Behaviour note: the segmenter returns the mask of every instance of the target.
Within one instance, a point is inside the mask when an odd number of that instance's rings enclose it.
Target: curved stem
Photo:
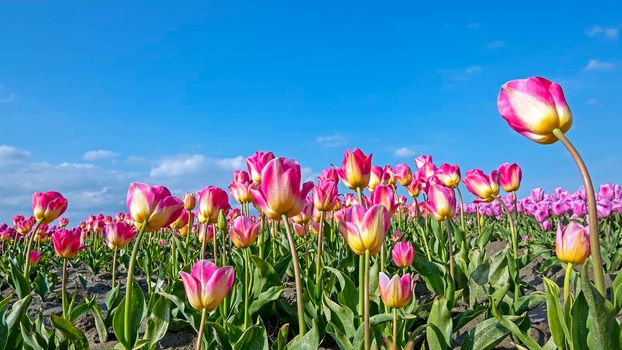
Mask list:
[[[322,261],[323,239],[323,229],[324,215],[325,215],[324,211],[320,211],[319,228],[317,247],[316,271],[316,286],[319,286],[321,282],[321,273]]]
[[[202,311],[200,325],[199,329],[196,343],[195,348],[195,350],[201,350],[202,340],[203,339],[205,322],[206,317],[207,313],[207,309],[203,309]]]
[[[568,303],[567,303],[570,293],[570,283],[573,266],[571,263],[567,263],[566,272],[565,270],[564,287],[563,294],[564,306],[568,305]]]
[[[369,297],[369,263],[370,257],[369,250],[366,250],[364,257],[365,258],[364,275],[364,350],[370,350],[370,320]]]
[[[297,308],[299,328],[299,334],[303,336],[306,332],[306,325],[304,315],[303,295],[302,288],[302,283],[300,273],[300,268],[298,258],[294,241],[288,222],[286,214],[282,214],[282,220],[285,227],[290,249],[292,257],[292,261],[294,273],[296,288]]]
[[[135,266],[139,248],[145,231],[148,224],[147,222],[144,222],[136,238],[132,252],[129,264],[126,282],[126,290],[124,310],[124,336],[126,340],[133,339],[135,338],[135,335],[131,335],[131,326],[130,317],[133,310],[130,309],[131,304],[131,300]]]
[[[585,190],[587,202],[590,243],[594,280],[596,288],[602,295],[605,295],[605,289],[603,268],[601,256],[598,228],[598,223],[597,210],[594,190],[591,178],[587,168],[582,158],[570,141],[560,129],[554,129],[553,133],[564,145],[575,161],[581,174]]]
[[[36,235],[38,229],[41,224],[41,221],[37,221],[35,225],[29,237],[27,237],[27,245],[26,254],[24,258],[25,262],[24,269],[24,276],[28,281],[29,279],[30,258],[29,260],[31,250],[32,242],[34,238]]]

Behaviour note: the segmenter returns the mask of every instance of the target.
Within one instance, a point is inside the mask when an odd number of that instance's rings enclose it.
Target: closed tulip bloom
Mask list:
[[[249,217],[245,216],[240,216],[235,218],[229,228],[230,237],[233,243],[237,248],[241,249],[249,247],[253,245],[258,235],[261,224],[260,222],[253,222]]]
[[[502,86],[497,102],[499,112],[511,128],[522,135],[536,142],[543,144],[550,144],[556,142],[557,138],[553,134],[553,129],[559,129],[564,133],[569,130],[572,124],[572,114],[564,96],[561,86],[542,77],[531,77],[529,78],[509,81]]]
[[[32,221],[24,219],[23,220],[23,216],[22,219],[17,221],[13,219],[16,231],[23,235],[24,235],[28,234],[31,230],[33,225]]]
[[[56,231],[52,233],[52,241],[54,249],[57,255],[58,256],[63,259],[71,259],[77,255],[79,251],[80,251],[88,247],[82,245],[82,241],[81,237],[82,233],[80,229],[73,229],[69,230],[65,229],[61,229]]]
[[[491,202],[499,195],[499,187],[498,180],[499,176],[497,170],[493,170],[490,175],[486,175],[481,169],[470,169],[467,173],[463,181],[469,191],[474,195],[480,198],[480,200],[475,200],[482,202]]]
[[[60,219],[59,220],[59,225],[64,228],[69,225],[69,219],[67,218],[62,218]]]
[[[583,264],[590,255],[589,230],[588,226],[583,226],[573,221],[571,221],[564,229],[560,223],[557,229],[556,241],[555,248],[556,254],[560,261],[577,265]]]
[[[411,169],[407,164],[404,163],[396,165],[395,170],[395,177],[400,184],[405,187],[409,186],[412,183],[413,179],[413,174]]]
[[[366,210],[363,206],[357,205],[353,205],[346,216],[346,220],[340,221],[339,228],[341,235],[348,238],[346,240],[354,253],[358,255],[364,255],[367,249],[372,256],[377,254],[383,243],[387,232],[390,226],[390,216],[384,205],[375,205]]]
[[[292,226],[296,236],[300,237],[304,237],[306,233],[306,224],[301,224],[293,223]]]
[[[393,248],[392,255],[393,261],[398,268],[403,268],[411,266],[413,262],[415,252],[413,247],[411,243],[406,241],[399,241],[401,242],[396,242]],[[397,231],[401,233],[401,231]]]
[[[384,170],[384,174],[382,178],[382,184],[387,185],[394,187],[396,182],[395,176],[395,172],[391,166],[390,165],[386,165],[383,170]]]
[[[373,204],[380,204],[384,206],[391,216],[396,210],[398,206],[398,204],[395,199],[395,195],[393,190],[391,186],[382,184],[377,186],[375,190],[372,192],[371,199]]]
[[[184,210],[182,210],[179,216],[174,222],[170,224],[170,227],[174,229],[179,230],[187,226],[188,225],[189,217],[188,212]]]
[[[131,216],[137,226],[142,227],[146,222],[145,232],[152,232],[162,227],[168,226],[179,217],[180,213],[184,209],[184,204],[179,198],[173,197],[168,189],[163,186],[152,186],[142,183],[134,182],[129,185],[127,197],[127,206]]]
[[[499,183],[503,189],[507,192],[513,192],[519,189],[522,178],[522,171],[518,164],[514,163],[510,164],[509,163],[505,163],[500,166],[498,170],[499,176]]]
[[[204,239],[207,239],[207,243],[212,242],[215,234],[215,229],[214,225],[212,225],[204,224],[203,228],[200,229],[198,233],[200,242],[203,242]]]
[[[337,169],[333,168],[326,168],[328,169],[324,169],[318,178],[318,180],[325,181],[332,181],[336,183],[340,182],[339,181],[339,175]]]
[[[456,197],[453,189],[437,184],[432,184],[428,187],[427,196],[427,202],[425,203],[425,207],[430,214],[438,221],[443,221],[454,217],[456,210]]]
[[[305,198],[313,186],[313,182],[307,182],[301,185],[301,171],[300,166],[296,161],[279,157],[270,161],[264,168],[261,175],[262,181],[259,187],[251,190],[254,204],[267,216],[278,221],[282,215],[289,217],[297,215],[303,208],[306,201]]]
[[[342,164],[342,168],[338,170],[339,174],[343,181],[346,187],[352,190],[356,190],[357,188],[364,189],[369,183],[371,170],[372,154],[366,156],[360,149],[356,148],[352,152],[346,150]]]
[[[31,251],[29,257],[30,264],[31,266],[36,264],[40,261],[41,257],[41,253],[42,252],[34,250],[36,251]]]
[[[123,248],[127,247],[136,234],[135,230],[130,224],[123,222],[117,222],[106,225],[105,229],[106,243],[110,249],[119,248]]]
[[[384,170],[382,167],[378,166],[373,166],[371,167],[370,178],[367,187],[370,191],[374,191],[375,187],[381,184],[384,176]]]
[[[435,177],[439,183],[446,187],[454,189],[459,186],[461,176],[460,169],[458,165],[443,164],[440,168],[435,171]]]
[[[426,163],[432,163],[432,156],[430,155],[424,155],[417,157],[414,162],[417,168],[418,169],[419,169],[423,168]]]
[[[248,203],[252,202],[252,196],[250,193],[250,188],[253,183],[250,178],[249,174],[245,171],[235,170],[234,175],[232,182],[228,186],[229,191],[234,199],[241,204]]]
[[[421,185],[419,181],[414,179],[413,180],[407,187],[406,185],[406,189],[408,193],[412,198],[417,198],[420,193],[421,189]]]
[[[412,299],[413,291],[413,282],[410,274],[405,274],[404,276],[394,275],[391,279],[383,272],[379,273],[378,285],[379,293],[383,302],[387,307],[396,308],[402,308],[408,305]]]
[[[296,215],[292,217],[292,221],[297,224],[305,225],[306,224],[311,220],[313,215],[314,203],[312,202],[307,202],[303,205],[303,209]]]
[[[43,224],[49,224],[64,213],[67,208],[68,202],[60,193],[51,191],[43,193],[38,192],[33,195],[32,202],[32,207],[34,216],[37,221]]]
[[[184,271],[180,272],[182,280],[190,305],[197,310],[202,310],[206,309],[209,312],[214,311],[220,304],[228,294],[234,282],[234,269],[230,266],[219,268],[213,263],[207,260],[200,260],[193,265],[190,275]]]
[[[249,172],[253,182],[257,183],[261,183],[262,178],[261,176],[263,169],[269,161],[275,158],[274,153],[270,152],[259,151],[247,158],[246,162],[247,166]]]
[[[231,209],[227,193],[223,190],[215,186],[208,186],[197,192],[198,198],[198,214],[197,218],[200,223],[217,223],[219,212],[222,210],[226,212]]]
[[[196,197],[194,193],[185,192],[184,197],[183,196],[184,209],[187,211],[193,211],[196,206]]]
[[[314,205],[317,210],[325,212],[333,210],[336,204],[338,197],[338,187],[337,183],[331,180],[325,181],[319,180],[318,184],[313,188],[312,193],[313,201]]]

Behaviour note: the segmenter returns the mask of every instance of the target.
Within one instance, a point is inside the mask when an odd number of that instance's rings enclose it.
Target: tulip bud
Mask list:
[[[64,218],[59,219],[59,225],[63,228],[65,228],[69,223],[69,219],[64,217]]]
[[[372,257],[377,254],[383,243],[387,232],[390,226],[390,216],[388,211],[383,205],[377,204],[366,210],[363,206],[355,205],[350,208],[346,219],[340,222],[339,227],[340,233],[347,238],[347,242],[354,253],[358,255],[364,255],[367,249]]]
[[[415,252],[411,242],[401,241],[400,242],[396,242],[393,248],[392,255],[393,261],[398,268],[405,268],[411,266],[414,259]]]
[[[34,250],[36,251],[31,251],[29,257],[29,261],[31,266],[36,264],[40,261],[41,257],[41,253],[42,252]]]
[[[405,274],[404,276],[394,275],[391,279],[383,272],[379,273],[378,285],[379,293],[383,302],[387,307],[394,308],[402,308],[409,304],[412,298],[413,290],[413,282],[410,274]]]
[[[254,183],[261,183],[262,178],[261,176],[263,169],[269,161],[275,158],[274,154],[272,152],[268,152],[258,151],[252,156],[247,158],[246,163],[251,177]]]
[[[436,184],[433,184],[429,186],[427,194],[428,199],[425,206],[428,212],[438,221],[443,221],[446,219],[450,219],[454,217],[456,209],[456,197],[453,189]]]
[[[180,272],[182,282],[188,298],[190,305],[197,310],[207,310],[207,312],[214,311],[224,299],[229,292],[234,282],[235,270],[230,266],[219,268],[212,262],[205,260],[199,260],[192,268],[191,273]]]
[[[435,177],[439,183],[446,187],[454,189],[459,186],[461,174],[458,165],[443,164],[435,173]]]
[[[396,165],[395,170],[395,176],[397,180],[401,185],[405,187],[409,186],[412,182],[413,180],[413,176],[412,171],[408,165],[404,163]]]
[[[88,247],[81,245],[82,241],[81,236],[82,232],[78,229],[67,230],[62,228],[61,230],[55,231],[52,235],[52,242],[56,253],[60,258],[65,259],[71,259],[77,255],[79,251],[80,251]]]
[[[499,187],[498,182],[499,176],[497,170],[493,170],[490,175],[486,175],[481,169],[472,169],[466,172],[466,176],[463,181],[469,191],[474,195],[480,198],[480,200],[475,200],[482,202],[491,202],[499,195]]]
[[[37,221],[43,224],[49,224],[64,213],[67,208],[67,200],[59,192],[50,192],[42,193],[38,192],[33,195],[32,202],[32,207],[34,215]]]
[[[556,254],[560,261],[577,265],[583,264],[590,255],[589,229],[588,226],[583,226],[573,221],[571,221],[564,229],[560,223],[557,229],[556,241],[555,248]]]
[[[184,207],[186,211],[193,211],[196,206],[196,198],[194,193],[185,192],[184,197],[183,196]]]
[[[226,230],[227,228],[227,224],[225,212],[221,209],[218,214],[218,218],[217,225],[219,230],[222,231]]]
[[[208,186],[197,192],[198,196],[198,210],[199,212],[197,218],[200,223],[217,223],[220,211],[222,210],[226,212],[231,209],[227,193],[223,190],[214,186]]]
[[[367,156],[359,149],[357,148],[353,151],[346,150],[341,169],[338,169],[339,175],[342,179],[346,187],[355,191],[358,188],[362,189],[369,185],[370,179],[372,155]]]
[[[519,189],[522,177],[522,172],[520,167],[515,163],[511,164],[505,163],[500,166],[498,170],[499,176],[499,183],[503,188],[507,192],[513,192]]]
[[[105,230],[106,241],[108,246],[110,249],[119,248],[123,248],[127,247],[136,234],[136,232],[133,227],[129,224],[124,222],[117,222],[106,225]]]

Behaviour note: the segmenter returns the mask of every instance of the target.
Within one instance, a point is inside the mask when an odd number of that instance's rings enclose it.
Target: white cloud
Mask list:
[[[129,156],[126,160],[127,163],[131,163],[136,164],[143,163],[147,162],[147,159],[143,157],[137,156],[132,156]]]
[[[586,34],[591,37],[603,37],[609,39],[616,40],[619,36],[619,27],[615,26],[610,26],[606,27],[598,25],[595,25],[586,30]]]
[[[394,155],[398,157],[403,158],[411,157],[415,155],[415,152],[407,147],[403,147],[399,148],[394,151]]]
[[[611,62],[602,61],[595,59],[591,59],[588,63],[583,69],[585,71],[596,71],[607,70],[611,70],[615,68],[615,64]]]
[[[345,137],[339,133],[336,133],[332,135],[328,135],[318,136],[315,141],[323,147],[331,148],[334,147],[339,147],[343,146],[347,144],[347,141]]]
[[[30,152],[24,150],[20,150],[14,147],[6,145],[0,145],[0,165],[14,162],[23,160],[30,157]]]
[[[487,44],[487,48],[492,49],[498,49],[503,47],[507,45],[506,44],[504,41],[500,40],[495,40]]]
[[[118,156],[118,153],[108,150],[104,150],[100,149],[98,150],[94,150],[88,151],[83,155],[83,159],[88,160],[96,160],[103,159],[114,158]]]

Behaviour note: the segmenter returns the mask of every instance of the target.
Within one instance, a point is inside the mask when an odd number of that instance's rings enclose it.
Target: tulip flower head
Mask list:
[[[183,197],[184,209],[187,211],[193,211],[196,206],[196,197],[194,193],[192,193],[186,192]]]
[[[38,192],[33,195],[32,202],[32,207],[34,216],[37,222],[44,224],[48,224],[52,222],[63,214],[67,208],[68,202],[60,193],[51,191],[43,193]]]
[[[380,204],[384,206],[391,216],[396,210],[398,205],[395,199],[395,195],[393,190],[391,186],[382,184],[377,186],[375,190],[372,192],[371,199],[373,204]]]
[[[417,157],[414,162],[417,168],[418,169],[419,169],[423,168],[425,164],[434,162],[432,160],[432,156],[430,155],[424,155]]]
[[[313,186],[313,182],[307,182],[301,185],[301,170],[300,166],[296,161],[279,157],[268,162],[261,173],[262,182],[257,189],[252,189],[253,201],[256,207],[267,216],[275,220],[280,220],[282,215],[289,217],[295,216],[302,210],[306,200],[305,198]]]
[[[240,216],[235,218],[229,228],[230,237],[233,243],[237,248],[241,249],[249,247],[253,245],[258,235],[261,226],[261,222],[253,222],[249,217],[245,216]]]
[[[459,186],[461,176],[460,169],[458,165],[443,164],[440,168],[437,169],[434,176],[439,183],[446,187],[454,189]]]
[[[262,179],[261,175],[264,168],[268,162],[275,158],[274,153],[270,152],[259,151],[247,158],[246,162],[248,170],[252,179],[256,183],[261,183]]]
[[[39,251],[33,250],[35,251],[31,251],[29,257],[30,264],[31,266],[36,264],[40,261],[41,257],[41,252]]]
[[[184,204],[180,199],[173,197],[168,189],[163,186],[152,186],[142,183],[135,182],[130,184],[127,195],[127,206],[131,216],[138,227],[141,227],[146,224],[145,232],[151,232],[163,227],[168,226],[179,217],[180,213],[184,209]]]
[[[529,78],[509,81],[502,86],[497,103],[499,112],[511,128],[520,134],[538,143],[549,144],[556,142],[557,138],[553,133],[553,129],[559,129],[564,133],[568,131],[572,124],[572,114],[564,96],[561,86],[542,77],[531,77]]]
[[[409,273],[402,276],[396,275],[390,278],[383,272],[379,273],[378,285],[379,293],[383,302],[387,307],[394,308],[402,308],[408,305],[412,299],[413,291],[413,281]]]
[[[215,186],[208,186],[197,192],[198,198],[198,211],[197,220],[201,223],[217,223],[219,213],[222,209],[226,214],[231,208],[227,193],[223,190]]]
[[[364,189],[370,183],[370,175],[372,168],[371,164],[372,162],[372,154],[366,156],[360,149],[356,148],[351,152],[346,149],[341,169],[338,169],[339,176],[341,177],[343,182],[346,187],[352,190],[356,190],[357,188]]]
[[[67,227],[69,223],[69,219],[65,217],[59,219],[59,225],[63,228]]]
[[[395,166],[395,177],[400,184],[405,187],[409,186],[412,183],[413,179],[413,174],[411,169],[407,164],[403,163]]]
[[[467,188],[471,193],[480,198],[475,200],[478,202],[491,202],[499,195],[499,175],[497,170],[493,170],[490,175],[486,175],[481,169],[470,169],[467,173],[463,181]]]
[[[498,170],[499,178],[499,183],[503,189],[507,192],[513,192],[519,189],[522,178],[522,171],[518,164],[514,163],[510,164],[509,163],[505,163],[500,166]]]
[[[88,247],[82,245],[82,239],[81,237],[82,233],[80,229],[62,229],[56,231],[52,233],[52,241],[54,249],[57,255],[58,256],[63,259],[71,259],[76,256],[79,252]]]
[[[234,177],[232,181],[228,187],[229,191],[234,199],[241,204],[248,203],[252,202],[252,196],[250,190],[253,184],[248,173],[244,171],[236,170],[234,173]]]
[[[387,232],[390,226],[390,214],[383,205],[378,204],[372,206],[368,209],[360,205],[355,205],[350,208],[345,219],[339,223],[339,229],[342,236],[346,237],[349,245],[356,255],[364,255],[367,249],[372,257],[376,255],[380,249],[384,241]]]
[[[392,253],[392,257],[393,261],[398,268],[405,268],[411,266],[414,259],[415,252],[413,247],[411,243],[406,241],[400,241],[395,243]]]
[[[589,229],[588,226],[583,226],[573,221],[571,221],[565,228],[560,224],[557,229],[556,241],[555,248],[556,254],[560,261],[577,265],[583,264],[590,255]]]
[[[312,194],[314,207],[318,210],[323,212],[332,211],[334,208],[338,199],[338,183],[331,180],[319,180],[318,184],[312,189]]]
[[[230,266],[219,268],[213,263],[207,260],[200,260],[193,265],[190,275],[184,271],[180,272],[182,280],[190,305],[197,310],[206,310],[209,312],[214,311],[224,299],[229,292],[234,282],[234,269]]]
[[[111,223],[105,226],[105,230],[106,242],[110,249],[119,248],[123,248],[127,247],[136,234],[136,232],[133,226],[127,223],[123,222],[118,222],[114,223]]]
[[[426,210],[422,211],[422,213],[430,213],[437,221],[443,221],[454,217],[456,210],[456,197],[453,189],[437,184],[432,184],[428,187],[427,196],[427,202],[423,203]]]
[[[185,227],[187,227],[189,219],[189,216],[187,211],[186,210],[182,210],[179,216],[174,222],[170,224],[170,227],[174,229],[179,230]]]

